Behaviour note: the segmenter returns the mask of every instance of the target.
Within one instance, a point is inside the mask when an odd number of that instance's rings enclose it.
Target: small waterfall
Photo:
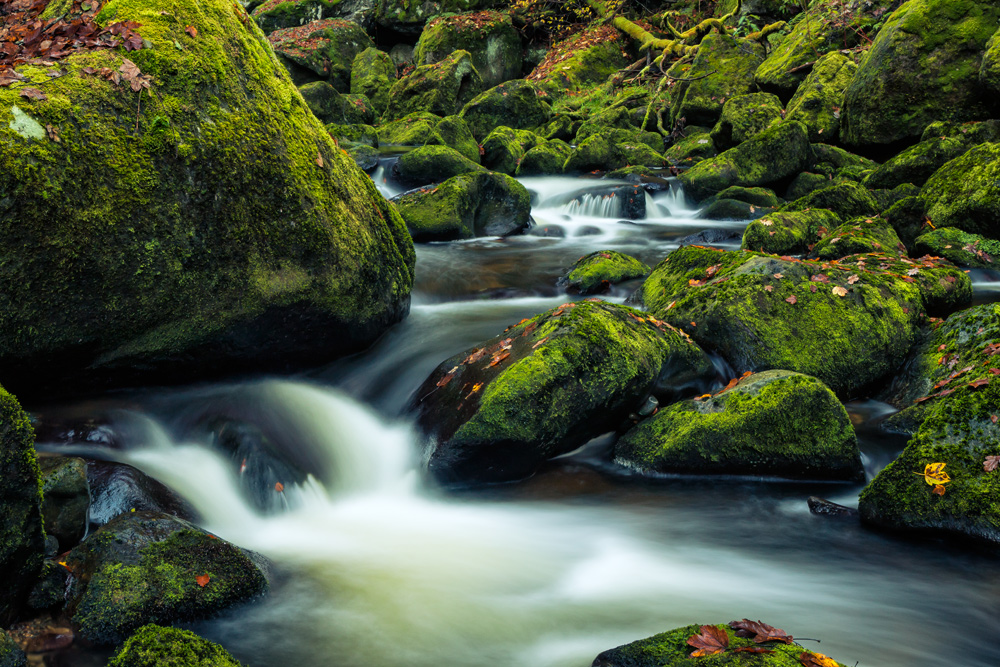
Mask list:
[[[566,214],[586,217],[609,218],[616,218],[622,216],[622,207],[620,198],[614,193],[601,195],[597,194],[586,193],[566,204],[563,209]]]

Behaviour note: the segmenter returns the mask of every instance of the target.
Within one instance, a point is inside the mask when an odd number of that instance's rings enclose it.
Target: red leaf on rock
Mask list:
[[[444,387],[454,378],[455,374],[459,367],[457,366],[449,371],[446,375],[439,380],[436,384],[437,387]]]
[[[700,657],[722,653],[729,647],[729,637],[727,632],[723,629],[717,626],[709,625],[703,625],[700,629],[700,633],[691,637],[687,640],[687,644],[697,649],[690,654],[690,657]]]
[[[193,26],[188,25],[187,27],[186,25],[185,31],[189,36],[193,38],[197,37],[198,33],[197,29]]]
[[[788,644],[792,643],[793,637],[785,632],[761,621],[752,621],[748,619],[744,619],[741,621],[732,621],[728,625],[735,630],[737,636],[745,638],[752,638],[757,643],[761,643],[769,641],[779,641]]]
[[[787,298],[784,300],[790,304],[795,305],[797,302],[797,298],[794,296],[796,295],[792,295]]]
[[[47,96],[40,90],[33,88],[24,88],[19,90],[19,96],[38,101],[43,101],[47,100]]]
[[[995,471],[1000,465],[1000,456],[996,455],[988,455],[984,461],[983,465],[984,471],[989,472]]]
[[[210,576],[206,574],[196,576],[196,582],[200,587],[204,588],[208,584],[210,580]]]
[[[762,646],[743,646],[732,649],[734,653],[742,653],[765,654],[771,654],[775,651]]]

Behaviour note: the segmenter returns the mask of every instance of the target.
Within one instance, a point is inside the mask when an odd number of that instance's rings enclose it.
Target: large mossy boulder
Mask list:
[[[815,378],[783,370],[773,370],[749,375],[731,382],[729,387],[711,396],[682,401],[660,409],[656,414],[642,421],[616,442],[614,452],[616,463],[645,474],[673,474],[763,476],[799,479],[864,480],[864,474],[854,429],[843,405],[832,391]]]
[[[428,20],[443,14],[451,14],[491,8],[503,4],[500,0],[377,0],[376,22],[381,26],[400,33],[416,35],[420,33]]]
[[[872,188],[890,189],[907,182],[920,187],[943,165],[964,153],[969,147],[961,140],[948,137],[935,137],[919,143],[906,149],[877,167],[862,182],[865,187]]]
[[[493,11],[483,11],[478,13],[442,16],[431,20],[424,28],[414,50],[414,64],[419,65],[431,64],[442,60],[455,51],[464,50],[470,53],[474,66],[482,78],[484,87],[491,88],[521,75],[522,63],[522,49],[520,35],[514,27],[509,15]]]
[[[856,254],[878,253],[906,255],[906,249],[893,228],[885,219],[876,216],[856,218],[830,230],[813,248],[810,256],[819,259],[829,261]]]
[[[558,139],[553,139],[537,145],[525,152],[518,165],[516,176],[549,175],[562,173],[564,164],[572,152],[570,145]]]
[[[808,128],[810,140],[814,142],[836,142],[839,136],[841,111],[844,103],[844,94],[857,70],[857,65],[850,59],[839,52],[835,51],[825,55],[817,61],[809,74],[799,86],[788,105],[785,118],[803,123]]]
[[[482,142],[482,164],[492,170],[511,175],[515,174],[520,163],[526,153],[542,141],[536,134],[526,130],[519,130],[504,126],[495,128]]]
[[[397,77],[397,69],[388,54],[375,48],[370,47],[357,54],[352,62],[350,78],[350,93],[366,96],[380,115],[384,112],[388,105],[390,90]]]
[[[719,119],[726,101],[734,97],[754,92],[753,74],[764,60],[764,48],[756,42],[738,39],[729,34],[710,33],[701,43],[692,63],[672,67],[669,73],[680,81],[671,91],[671,118],[673,122],[685,117],[687,123],[698,125],[712,125]]]
[[[586,172],[595,170],[610,171],[630,166],[664,167],[666,163],[662,155],[649,144],[654,142],[663,143],[657,134],[618,129],[602,131],[589,137],[574,148],[567,159],[562,170],[566,172]]]
[[[926,215],[936,227],[953,227],[992,238],[1000,238],[1000,143],[987,143],[972,149],[938,169],[928,180],[921,190],[921,198],[926,206]]]
[[[734,629],[724,624],[709,626],[694,624],[665,632],[602,652],[593,660],[592,667],[696,667],[705,664],[721,667],[800,667],[806,664],[802,659],[805,654],[814,656],[813,664],[828,667],[846,667],[840,663],[820,654],[814,654],[798,645],[768,642],[766,653],[738,652],[740,648],[747,649],[761,647],[750,638],[744,638],[737,635]],[[735,650],[715,655],[692,657],[693,647],[687,643],[689,639],[705,632],[706,626],[725,636],[726,645]]]
[[[460,174],[479,171],[486,172],[485,168],[465,157],[457,151],[447,146],[433,145],[426,145],[402,155],[392,169],[400,181],[410,186],[419,186],[444,181]]]
[[[915,254],[920,255],[928,254],[942,257],[959,266],[984,269],[1000,269],[1000,241],[969,233],[952,227],[931,230],[917,237],[914,243]]]
[[[318,81],[301,86],[299,90],[308,107],[323,124],[346,125],[370,125],[376,120],[376,111],[366,97],[358,95],[344,95],[338,92],[332,85],[325,81]]]
[[[688,128],[684,137],[674,141],[664,154],[666,160],[673,165],[681,167],[688,167],[703,160],[716,157],[718,152],[707,129],[695,127],[696,131],[692,131],[692,128]]]
[[[611,250],[601,250],[589,254],[577,260],[562,280],[569,292],[587,295],[607,291],[612,285],[633,279],[644,277],[650,272],[650,267],[636,258]]]
[[[679,178],[687,194],[697,200],[704,199],[733,185],[748,187],[771,186],[787,181],[800,172],[805,170],[812,160],[812,151],[805,126],[796,122],[785,122],[760,133],[745,142],[714,157],[700,161],[682,174]]]
[[[404,224],[309,111],[262,36],[238,5],[220,0],[182,0],[165,5],[131,0],[110,0],[96,17],[96,22],[138,21],[137,32],[154,46],[127,53],[149,81],[157,102],[138,101],[130,86],[87,75],[87,71],[122,67],[124,54],[110,50],[78,52],[61,61],[67,75],[50,79],[47,68],[28,66],[22,69],[29,82],[45,82],[46,100],[26,100],[16,87],[0,88],[0,226],[5,264],[0,276],[0,364],[8,387],[18,392],[78,374],[87,384],[187,380],[215,373],[315,362],[366,346],[407,313],[414,255]],[[57,141],[32,130],[49,126]],[[199,27],[196,38],[183,31],[187,25]]]
[[[852,181],[845,181],[829,187],[818,189],[799,199],[788,203],[780,210],[789,212],[816,209],[824,209],[831,210],[843,219],[864,216],[874,216],[881,210],[875,197],[864,187]]]
[[[300,67],[330,82],[340,93],[351,93],[351,68],[357,55],[369,48],[374,48],[375,44],[358,24],[340,19],[324,19],[296,27],[281,29],[268,34],[268,38],[276,54],[293,64],[291,68]]]
[[[726,150],[739,144],[780,122],[784,112],[783,106],[776,96],[766,93],[754,93],[729,98],[723,106],[719,120],[711,132],[711,136],[717,150]]]
[[[535,85],[527,81],[518,79],[495,86],[477,96],[462,108],[460,115],[468,124],[476,139],[482,141],[497,127],[505,126],[516,129],[530,129],[546,125],[550,116],[550,110],[538,95],[539,91]]]
[[[34,449],[34,433],[27,416],[15,397],[0,386],[0,571],[0,578],[4,583],[0,591],[0,622],[5,626],[13,622],[26,601],[42,565],[45,539],[42,526],[40,473]]]
[[[439,116],[426,112],[414,112],[394,121],[382,124],[378,129],[378,136],[380,144],[414,146],[422,146],[432,137],[437,126],[443,119]]]
[[[473,135],[467,123],[458,115],[451,115],[443,118],[435,125],[433,131],[426,140],[426,145],[434,145],[447,146],[456,150],[466,158],[474,163],[479,164],[481,160],[480,147]]]
[[[701,346],[718,351],[737,372],[783,369],[814,376],[841,395],[849,396],[896,370],[918,339],[925,313],[943,315],[965,305],[971,300],[971,282],[966,274],[935,259],[916,263],[887,256],[857,258],[834,265],[745,252],[727,252],[687,245],[671,253],[654,270],[634,296],[655,316],[684,329]]]
[[[843,143],[871,149],[877,149],[915,140],[929,123],[936,120],[970,121],[989,118],[994,102],[985,93],[978,76],[986,44],[996,30],[1000,16],[1000,6],[993,0],[910,0],[901,5],[886,21],[846,91],[841,133]]]
[[[240,667],[240,663],[224,648],[187,630],[150,624],[141,627],[120,646],[108,663],[108,667]]]
[[[376,0],[267,0],[255,6],[251,15],[266,35],[276,30],[304,25],[310,22],[325,19],[345,19],[356,23],[363,28],[368,28],[373,23]],[[248,8],[249,4],[244,3]]]
[[[263,559],[178,518],[160,513],[139,511],[121,515],[92,534],[65,557],[66,566],[73,572],[76,582],[67,605],[73,624],[87,641],[97,645],[116,645],[138,628],[149,623],[169,623],[211,617],[235,605],[250,601],[266,593],[269,586]]]
[[[457,51],[437,63],[417,67],[412,73],[399,79],[389,91],[389,102],[382,121],[398,120],[413,112],[425,112],[444,117],[456,114],[470,101],[483,90],[483,83],[467,51]]]
[[[436,186],[423,188],[404,193],[393,199],[414,240],[423,242],[473,238],[479,236],[505,236],[522,232],[530,224],[530,195],[525,187],[511,177],[500,173],[479,171],[455,176]]]
[[[840,216],[826,209],[811,209],[807,211],[783,212],[785,211],[772,212],[749,223],[744,232],[741,245],[743,249],[780,255],[804,254],[826,233],[841,223]]]
[[[624,38],[620,32],[609,25],[584,30],[552,46],[541,61],[526,78],[537,86],[543,94],[551,99],[560,97],[570,92],[574,93],[592,89],[595,84],[601,84],[629,63],[624,52]]]
[[[544,461],[572,450],[594,436],[616,428],[662,384],[665,391],[682,391],[688,386],[714,381],[714,370],[708,356],[680,331],[630,308],[599,301],[569,303],[508,328],[504,333],[443,362],[416,392],[413,404],[419,426],[430,436],[429,469],[442,482],[457,484],[502,482],[529,477]]]

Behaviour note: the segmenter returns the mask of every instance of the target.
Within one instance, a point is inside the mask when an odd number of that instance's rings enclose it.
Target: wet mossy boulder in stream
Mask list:
[[[711,132],[711,137],[717,150],[726,150],[735,146],[780,122],[784,111],[783,106],[776,96],[766,93],[753,93],[728,99],[723,106],[720,118]]]
[[[90,491],[88,481],[86,462],[82,458],[47,455],[41,455],[38,460],[41,473],[43,500],[42,508],[46,534],[54,537],[59,541],[60,552],[64,552],[75,546],[85,536],[88,526],[88,512],[90,504]]]
[[[940,137],[923,141],[906,149],[877,167],[862,182],[865,187],[887,189],[906,183],[922,186],[941,166],[962,155],[969,147],[956,138]]]
[[[568,292],[586,295],[608,291],[612,285],[633,279],[644,277],[651,271],[649,266],[635,258],[613,250],[603,250],[591,253],[579,259],[562,279]]]
[[[974,148],[944,165],[931,176],[921,190],[921,199],[926,207],[926,214],[936,228],[953,227],[992,238],[1000,238],[1000,143],[987,143]]]
[[[800,172],[805,170],[812,160],[812,152],[805,126],[796,122],[783,122],[726,151],[715,157],[700,161],[678,177],[687,194],[697,200],[702,200],[733,185],[748,187],[769,186],[787,181]]]
[[[373,47],[369,47],[357,54],[352,62],[350,78],[350,93],[366,96],[380,116],[387,109],[389,98],[389,92],[397,77],[397,70],[389,55]]]
[[[515,174],[524,155],[542,141],[538,136],[527,130],[519,130],[504,126],[500,126],[493,130],[482,143],[482,160],[483,165],[495,171],[510,175]]]
[[[490,8],[505,4],[499,0],[377,0],[376,22],[382,27],[405,34],[419,34],[428,20],[443,14],[451,14]]]
[[[148,624],[140,628],[128,638],[112,657],[108,663],[108,667],[241,667],[240,663],[220,645],[205,639],[190,631],[177,628]]]
[[[283,369],[349,353],[367,345],[408,312],[414,255],[404,223],[309,111],[259,31],[238,5],[220,0],[179,0],[168,5],[130,0],[110,0],[96,17],[96,22],[138,21],[137,32],[155,46],[127,54],[151,82],[157,103],[143,103],[137,117],[136,93],[127,85],[85,75],[88,68],[121,68],[123,54],[108,50],[74,53],[60,63],[69,73],[53,80],[42,67],[23,70],[31,82],[45,80],[46,100],[27,101],[15,87],[0,88],[0,227],[6,261],[0,277],[0,364],[10,389],[40,392],[48,386],[79,391],[91,385],[185,381],[234,371]],[[61,141],[33,137],[10,127],[15,114],[52,127]],[[186,25],[198,26],[196,39],[183,31]]]
[[[864,187],[852,181],[845,181],[826,188],[818,189],[799,199],[788,203],[781,210],[786,212],[805,211],[812,209],[824,209],[831,210],[843,219],[861,216],[873,216],[879,213],[880,208],[874,196]]]
[[[370,125],[375,122],[377,115],[376,111],[368,99],[360,95],[344,95],[340,93],[326,81],[318,81],[301,86],[299,90],[308,107],[323,124],[352,125]]]
[[[0,628],[0,667],[27,667],[27,661],[26,656],[11,636],[4,630]]]
[[[118,517],[91,535],[64,558],[76,581],[67,606],[79,634],[96,645],[115,645],[138,628],[149,623],[170,623],[211,617],[233,606],[251,601],[267,592],[269,586],[263,559],[178,518],[154,512],[131,512]]]
[[[470,53],[474,66],[482,78],[484,87],[491,88],[521,75],[522,63],[522,49],[520,35],[514,27],[509,15],[487,10],[475,13],[440,16],[427,23],[422,32],[414,50],[414,64],[419,65],[431,64],[442,60],[455,51],[464,50]]]
[[[906,255],[906,249],[893,228],[885,219],[876,216],[856,218],[828,231],[816,244],[811,251],[810,256],[822,260],[829,261],[852,255],[872,253],[882,253],[890,255]]]
[[[415,112],[425,112],[444,117],[456,114],[470,101],[483,90],[482,79],[473,65],[469,52],[457,51],[437,63],[419,66],[412,72],[396,81],[389,92],[389,102],[383,117],[384,122],[400,119]]]
[[[849,396],[898,369],[920,336],[919,328],[927,313],[942,315],[968,304],[971,299],[971,282],[965,273],[937,260],[913,261],[886,256],[853,258],[835,265],[745,252],[729,252],[687,245],[673,252],[655,268],[635,296],[653,315],[685,330],[699,345],[719,352],[737,372],[783,369],[814,376],[843,396]]]
[[[0,591],[0,624],[6,626],[13,622],[26,601],[36,577],[41,569],[45,542],[42,525],[40,473],[34,447],[34,433],[27,416],[15,397],[0,386],[0,571],[0,579],[4,584]]]
[[[358,24],[340,19],[325,19],[300,26],[277,30],[269,34],[267,38],[276,53],[291,63],[293,78],[300,78],[294,67],[300,67],[320,78],[328,80],[340,93],[351,93],[351,69],[356,56],[367,49],[374,48],[375,44]]]
[[[455,176],[438,185],[410,191],[393,198],[392,202],[396,205],[414,240],[422,242],[472,238],[480,236],[506,236],[524,231],[530,223],[530,195],[525,187],[510,176],[492,172],[480,171]]]
[[[805,655],[817,656],[813,664],[828,667],[846,667],[840,663],[819,654],[814,654],[798,645],[769,642],[765,645],[769,653],[737,652],[741,648],[761,647],[753,639],[740,637],[729,625],[722,624],[711,626],[693,624],[662,633],[602,652],[593,660],[592,667],[700,667],[704,665],[715,667],[803,667],[804,663],[800,658]],[[704,632],[707,627],[725,637],[725,645],[732,649],[718,654],[692,657],[693,647],[688,640]],[[829,662],[820,662],[821,657]]]
[[[754,92],[753,74],[764,60],[764,48],[757,42],[739,39],[729,34],[724,35],[713,32],[706,36],[700,44],[693,61],[688,65],[676,65],[667,72],[680,80],[671,90],[671,120],[676,123],[680,118],[685,118],[687,123],[699,125],[714,125],[719,119],[726,101],[732,98]]]
[[[930,122],[941,120],[966,121],[989,118],[996,101],[989,98],[978,77],[985,47],[1000,22],[1000,6],[993,0],[909,0],[896,9],[879,32],[846,92],[840,137],[844,143],[874,150],[916,140]]]
[[[482,166],[468,159],[455,150],[447,146],[426,145],[402,155],[393,168],[393,173],[402,182],[411,186],[419,186],[444,181],[460,174],[487,171]]]
[[[834,51],[825,55],[816,62],[806,79],[800,84],[788,105],[785,119],[801,122],[807,127],[811,141],[836,142],[839,136],[841,111],[844,103],[844,94],[857,69],[857,64],[839,52]]]
[[[959,266],[983,269],[1000,269],[1000,241],[973,234],[951,227],[931,230],[917,237],[914,243],[914,252],[919,255],[928,254],[942,257]]]
[[[378,127],[378,135],[380,144],[414,146],[423,146],[433,135],[434,131],[442,117],[426,112],[414,112],[394,121],[384,123]]]
[[[834,228],[841,223],[841,218],[833,212],[826,209],[812,209],[805,211],[788,212],[782,211],[772,212],[750,223],[744,231],[741,247],[745,249],[779,255],[804,254],[829,230]]]
[[[711,396],[682,401],[663,408],[634,427],[615,443],[615,463],[645,474],[686,474],[729,475],[854,481],[865,479],[854,429],[843,405],[832,391],[813,377],[782,370],[772,370],[746,376],[733,381],[727,388]]]
[[[430,472],[443,483],[463,485],[502,482],[528,477],[546,460],[570,451],[599,434],[615,429],[655,391],[694,392],[715,381],[715,372],[709,357],[684,334],[631,308],[594,300],[567,304],[510,327],[502,334],[443,362],[416,392],[413,403],[418,423],[430,438],[428,464]]]
[[[527,151],[521,159],[517,168],[516,175],[521,176],[544,175],[561,174],[565,163],[573,149],[565,142],[558,139],[552,139],[535,146]]]
[[[345,19],[356,23],[363,28],[368,28],[373,23],[376,0],[265,0],[252,9],[251,15],[264,32],[268,34],[276,30],[304,25],[310,22],[325,19]],[[240,3],[249,8],[250,4]]]
[[[530,82],[518,79],[498,85],[480,94],[463,107],[459,115],[466,121],[476,139],[483,140],[495,129],[502,126],[518,129],[530,129],[545,125],[550,117],[550,110],[539,95],[537,87]]]
[[[667,164],[660,152],[649,144],[662,142],[658,134],[618,129],[608,129],[592,135],[574,148],[564,164],[564,172],[610,171],[630,166],[663,167]]]

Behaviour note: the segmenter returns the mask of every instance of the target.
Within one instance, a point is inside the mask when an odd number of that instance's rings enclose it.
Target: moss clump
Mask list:
[[[730,35],[712,33],[704,38],[690,67],[683,66],[683,74],[676,65],[668,73],[680,79],[696,79],[691,81],[682,81],[671,89],[671,121],[675,122],[682,117],[692,124],[712,125],[719,119],[725,102],[731,98],[753,92],[753,73],[764,60],[763,46],[755,42],[740,40]]]
[[[809,168],[816,172],[830,176],[845,168],[875,169],[879,164],[870,159],[847,151],[842,148],[823,143],[812,143],[813,161]]]
[[[619,252],[608,250],[594,252],[579,259],[563,278],[569,292],[583,294],[590,294],[606,291],[614,284],[648,275],[650,267],[637,259]]]
[[[953,227],[992,238],[1000,238],[1000,143],[987,143],[972,149],[947,163],[933,174],[921,190],[921,197],[927,208],[927,215],[936,227]]]
[[[877,217],[862,217],[851,220],[831,230],[814,246],[811,255],[816,258],[829,261],[852,255],[869,253],[906,254],[906,248],[900,241],[894,229],[883,218]]]
[[[577,146],[570,154],[563,167],[564,172],[585,172],[594,170],[609,171],[629,166],[663,167],[666,163],[662,155],[655,149],[643,141],[649,133],[638,132],[618,129],[608,129],[591,136]],[[654,142],[659,142],[662,149],[662,141],[658,135],[654,135]]]
[[[422,31],[414,51],[414,61],[416,65],[432,64],[445,58],[455,51],[464,50],[470,52],[473,64],[482,78],[484,87],[489,88],[520,76],[522,67],[522,51],[520,35],[514,27],[509,15],[493,11],[483,11],[478,13],[441,16],[428,22]]]
[[[378,129],[379,141],[383,144],[395,145],[418,146],[424,145],[433,135],[435,129],[442,118],[436,115],[426,112],[414,112],[394,121],[382,124]]]
[[[870,192],[864,187],[852,181],[846,181],[829,187],[816,190],[797,200],[788,203],[780,210],[785,211],[803,211],[816,208],[831,210],[843,219],[862,216],[875,216],[880,210],[878,203]]]
[[[482,166],[469,160],[457,151],[447,146],[426,145],[402,155],[394,167],[394,171],[400,180],[408,184],[418,186],[447,180],[454,176],[465,173],[481,171],[486,171]]]
[[[515,173],[524,155],[541,142],[540,138],[528,130],[519,130],[504,126],[495,128],[482,143],[483,150],[482,163],[492,170],[511,175]]]
[[[364,26],[371,20],[371,10],[363,8],[351,15],[350,9],[340,0],[266,0],[253,9],[251,15],[266,35],[279,29],[301,26],[311,22],[326,19],[347,18]]]
[[[516,80],[500,84],[480,94],[462,108],[460,115],[468,124],[476,139],[483,140],[496,128],[503,126],[519,129],[528,129],[538,127],[548,122],[550,115],[549,107],[538,95],[538,89],[530,81]]]
[[[715,157],[697,163],[679,177],[688,195],[700,200],[734,185],[749,187],[766,186],[787,180],[807,167],[812,157],[806,126],[796,122],[784,122],[759,134],[737,146]]]
[[[92,384],[184,380],[248,368],[284,367],[360,349],[407,313],[414,255],[404,224],[308,110],[260,31],[237,4],[216,0],[179,0],[168,5],[136,0],[110,0],[96,17],[97,22],[137,21],[136,31],[154,46],[127,54],[152,82],[155,97],[86,74],[87,68],[121,68],[124,55],[116,51],[76,53],[61,62],[69,74],[52,80],[38,67],[23,70],[34,85],[44,80],[48,100],[30,102],[30,115],[59,134],[60,141],[26,139],[9,129],[11,106],[26,103],[16,86],[0,89],[0,235],[10,245],[0,277],[0,362],[10,387],[38,388],[78,371]],[[183,31],[188,25],[199,28],[195,39]]]
[[[824,209],[811,209],[807,211],[789,212],[772,212],[750,223],[744,231],[741,247],[745,249],[779,255],[804,254],[818,241],[821,235],[840,224],[841,218],[831,211]]]
[[[864,477],[856,436],[846,411],[833,392],[815,378],[775,369],[741,378],[734,386],[711,397],[683,401],[664,408],[629,431],[615,445],[615,461],[619,464],[646,473],[758,475],[803,479],[859,480]]]
[[[828,187],[835,183],[827,176],[806,171],[799,174],[789,183],[784,196],[786,200],[793,201],[802,198],[814,191]]]
[[[131,632],[148,623],[167,623],[208,617],[265,593],[268,589],[267,579],[259,567],[244,551],[177,518],[154,512],[135,512],[117,517],[90,536],[66,557],[67,566],[78,576],[79,585],[69,606],[73,622],[88,641],[101,645],[117,644]]]
[[[928,254],[944,257],[956,265],[974,268],[993,269],[1000,267],[1000,241],[965,232],[955,228],[942,228],[929,231],[916,238],[914,245],[916,254]]]
[[[904,531],[958,535],[1000,545],[1000,470],[986,471],[983,466],[987,456],[1000,456],[1000,428],[993,419],[1000,401],[1000,382],[992,382],[981,388],[973,388],[965,384],[956,388],[954,393],[926,409],[919,429],[899,457],[877,475],[860,495],[859,508],[863,520],[880,527]],[[926,464],[945,463],[952,482],[946,484],[944,495],[936,495],[922,477]]]
[[[567,143],[558,139],[553,139],[535,146],[527,151],[521,159],[518,165],[516,175],[521,176],[559,174],[563,172],[563,167],[573,150]]]
[[[980,68],[979,77],[984,88],[995,97],[1000,95],[1000,29],[998,29],[987,44],[986,48]]]
[[[874,148],[887,146],[919,137],[928,123],[938,120],[977,120],[990,117],[990,101],[979,84],[978,74],[985,45],[996,30],[1000,15],[1000,7],[992,0],[910,0],[894,11],[880,31],[846,92],[841,134],[844,143]]]
[[[370,102],[366,97],[358,95],[343,95],[327,82],[319,81],[304,85],[298,88],[311,112],[324,124],[351,125],[370,125],[375,122],[376,113]]]
[[[964,153],[969,147],[958,139],[938,137],[923,141],[903,151],[879,166],[863,180],[863,185],[869,188],[894,188],[906,182],[920,187],[943,165]]]
[[[383,122],[400,119],[409,114],[420,111],[442,116],[457,114],[464,106],[483,90],[482,79],[473,64],[470,54],[465,51],[456,51],[443,60],[433,64],[419,66],[413,72],[395,82],[389,92],[389,102],[383,117]]]
[[[0,576],[5,583],[0,595],[0,623],[7,625],[13,621],[25,602],[42,565],[44,546],[41,505],[42,499],[40,475],[34,448],[34,432],[26,415],[15,397],[0,386],[0,485]]]
[[[896,370],[920,335],[918,327],[925,312],[949,312],[971,301],[971,282],[963,272],[930,259],[917,263],[886,256],[864,256],[833,264],[773,257],[746,252],[725,252],[691,245],[674,251],[656,267],[636,295],[654,315],[686,330],[698,344],[719,351],[737,372],[784,369],[814,376],[842,395],[849,395]]]
[[[690,658],[693,648],[686,643],[688,639],[700,633],[702,625],[692,624],[637,641],[603,652],[594,660],[593,667],[698,667],[707,664],[717,667],[803,667],[799,656],[810,652],[797,645],[789,645],[773,642],[766,644],[771,653],[758,654],[730,651],[710,656]],[[716,627],[726,631],[731,649],[755,646],[752,639],[739,638],[729,626],[721,624]],[[840,667],[845,667],[840,663],[833,663]]]
[[[109,667],[240,667],[240,663],[224,648],[189,631],[152,624],[148,624],[140,628],[127,639],[108,663]]]
[[[756,187],[751,188],[739,186],[732,186],[718,193],[717,198],[722,199],[730,199],[745,202],[754,206],[762,208],[776,208],[779,204],[779,199],[772,190],[766,188]]]
[[[24,653],[10,635],[4,630],[0,629],[0,667],[27,667],[27,660]]]
[[[602,83],[628,64],[623,48],[621,33],[608,25],[584,30],[551,47],[540,64],[525,78],[536,84],[544,95],[555,100],[568,92],[589,90],[596,84]]]
[[[652,392],[657,381],[675,392],[693,384],[714,380],[714,370],[708,357],[682,333],[633,309],[596,300],[564,305],[513,326],[499,336],[442,363],[417,392],[414,405],[420,425],[433,437],[428,467],[441,480],[456,483],[500,482],[527,477],[545,460],[571,450],[593,436],[616,427]]]
[[[726,150],[754,136],[782,121],[784,107],[776,96],[766,93],[754,93],[734,97],[727,100],[723,106],[720,118],[710,134],[717,149]]]
[[[389,55],[373,47],[369,47],[358,53],[352,61],[350,79],[350,92],[354,94],[363,95],[367,97],[380,116],[387,109],[389,98],[389,92],[397,77],[396,68]]]
[[[762,209],[748,203],[734,199],[718,198],[713,198],[710,204],[699,212],[698,217],[709,220],[752,220],[762,216],[773,209]]]
[[[329,124],[325,126],[327,131],[332,137],[348,144],[361,144],[374,147],[379,147],[379,141],[378,132],[373,126],[364,124],[347,125]]]
[[[808,128],[810,141],[836,142],[839,136],[840,124],[840,112],[843,105],[844,94],[857,69],[854,62],[839,52],[834,51],[817,60],[810,73],[798,87],[788,106],[785,118],[803,123]]]
[[[268,38],[276,53],[300,67],[307,69],[328,80],[339,92],[348,93],[351,87],[351,68],[357,55],[375,45],[362,28],[356,23],[339,19],[327,19],[311,22],[301,26],[286,28],[269,33]]]
[[[432,188],[427,187],[405,193],[393,199],[413,238],[418,241],[436,241],[485,236],[503,236],[519,233],[526,228],[530,220],[530,196],[526,188],[510,176],[498,173],[480,171],[455,176]]]
[[[489,8],[501,4],[496,0],[377,0],[376,20],[378,24],[389,29],[408,34],[419,34],[427,21],[439,15],[457,13]]]
[[[706,128],[687,128],[687,136],[671,145],[665,153],[665,158],[672,164],[679,166],[690,166],[703,160],[715,157],[718,153]],[[695,129],[701,131],[691,131]]]

